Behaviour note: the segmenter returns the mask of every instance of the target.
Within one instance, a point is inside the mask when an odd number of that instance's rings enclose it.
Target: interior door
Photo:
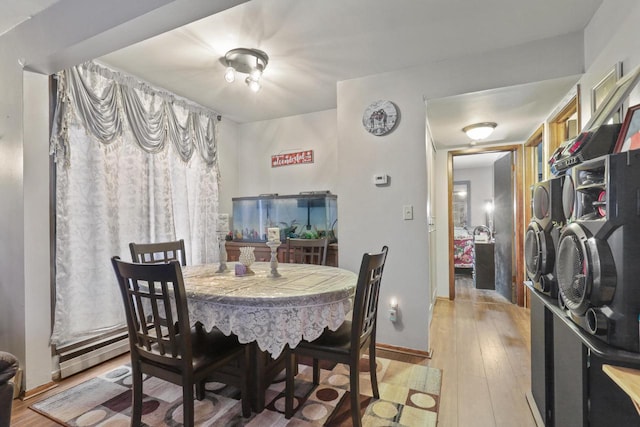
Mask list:
[[[514,225],[513,158],[513,153],[509,152],[495,161],[494,166],[494,216],[495,238],[495,287],[498,292],[511,302],[515,302],[515,296],[513,278],[513,247]]]

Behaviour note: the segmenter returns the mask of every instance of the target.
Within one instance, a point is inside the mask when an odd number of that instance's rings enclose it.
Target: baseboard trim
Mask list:
[[[544,427],[545,425],[541,415],[531,391],[526,391],[525,396],[529,407],[537,427]]]
[[[21,400],[25,401],[55,388],[58,387],[58,384],[54,382],[51,382],[44,384],[30,390],[26,390],[24,394],[21,398]]]
[[[414,356],[422,357],[431,358],[432,351],[425,351],[396,346],[385,344],[377,343],[375,347],[380,349],[409,355]]]
[[[12,382],[14,384],[13,397],[13,399],[17,399],[20,395],[22,390],[22,385],[23,369],[19,368],[13,378],[8,381]]]

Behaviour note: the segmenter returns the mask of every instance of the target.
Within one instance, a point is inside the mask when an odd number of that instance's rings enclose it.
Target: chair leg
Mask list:
[[[375,343],[372,339],[370,346],[369,353],[369,363],[370,377],[372,388],[373,398],[380,399],[377,378],[377,367],[376,358]]]
[[[206,378],[202,380],[197,382],[195,387],[196,389],[196,393],[195,395],[197,400],[202,401],[205,397],[205,392]]]
[[[359,396],[359,360],[355,364],[350,367],[350,386],[351,404],[351,408],[352,422],[354,427],[361,427],[360,403]]]
[[[193,383],[187,383],[183,385],[183,425],[186,427],[194,427],[194,404]]]
[[[133,406],[131,420],[131,425],[136,426],[141,425],[142,409],[142,393],[143,389],[142,380],[143,379],[141,370],[132,363],[132,379],[133,387],[132,394],[133,400]]]
[[[292,350],[287,349],[286,360],[286,371],[285,394],[285,418],[290,419],[293,415],[294,411],[293,407],[294,393],[295,384],[294,383],[294,378],[296,367],[296,363],[297,359],[295,355],[290,351]]]
[[[313,360],[313,383],[315,386],[319,385],[320,372],[319,365],[319,361],[316,357]]]

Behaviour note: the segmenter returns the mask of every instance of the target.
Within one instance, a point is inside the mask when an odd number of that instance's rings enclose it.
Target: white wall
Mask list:
[[[338,208],[340,227],[340,266],[354,271],[358,270],[363,253],[380,250],[383,245],[390,246],[380,296],[377,336],[378,342],[426,351],[428,347],[428,330],[430,297],[427,232],[427,185],[424,102],[415,86],[415,80],[386,76],[345,81],[338,84],[338,194],[341,199]],[[380,137],[367,133],[362,124],[363,112],[370,103],[381,99],[392,100],[398,107],[400,118],[393,132]],[[389,301],[393,296],[398,300],[398,322],[392,323],[387,316]],[[389,174],[390,186],[377,188],[372,181],[373,174]],[[403,205],[413,205],[414,220],[403,220]]]
[[[238,124],[232,121],[223,118],[218,127],[218,142],[219,164],[220,175],[219,188],[219,212],[222,213],[232,214],[232,197],[238,194],[239,176],[238,153],[239,140],[238,133]]]
[[[50,272],[49,268],[40,268],[41,261],[48,262],[50,256],[49,186],[41,184],[49,182],[48,130],[49,118],[49,77],[40,74],[24,72],[24,122],[28,124],[24,129],[24,199],[25,227],[24,231],[25,247],[25,334],[26,340],[25,365],[32,368],[25,377],[27,391],[41,385],[41,379],[50,377],[52,370],[49,342],[51,327],[51,301]]]
[[[586,123],[591,115],[591,89],[618,61],[623,63],[623,75],[629,73],[640,64],[640,45],[638,37],[638,22],[640,22],[640,3],[636,0],[605,0],[602,5],[585,30],[585,48],[586,72],[580,80],[581,90],[581,102],[582,124]],[[636,87],[625,107],[636,104],[640,102],[640,87]]]
[[[24,178],[23,112],[22,71],[17,62],[15,50],[0,38],[0,84],[2,96],[0,96],[0,201],[0,270],[3,276],[0,280],[0,350],[12,352],[23,364],[26,357],[26,338],[25,311],[26,307],[25,264],[25,223]],[[49,262],[43,259],[41,264],[34,267],[48,270]],[[47,179],[42,185],[48,185]]]
[[[638,56],[637,41],[629,31],[637,20],[638,8],[639,4],[637,0],[603,0],[602,4],[587,26],[584,31],[584,46],[585,70],[592,72],[614,64],[607,62],[611,59],[622,60],[628,56]]]
[[[272,120],[248,123],[239,125],[238,130],[239,143],[238,150],[238,193],[232,197],[256,196],[265,193],[277,193],[281,195],[296,194],[302,191],[313,191],[328,190],[338,195],[338,206],[341,201],[340,194],[336,192],[337,172],[337,138],[336,109]],[[271,156],[276,154],[301,151],[311,149],[314,153],[314,163],[271,168]]]
[[[454,181],[469,181],[470,187],[470,207],[469,226],[474,227],[480,225],[486,225],[485,212],[485,206],[486,200],[493,199],[493,166],[488,167],[470,168],[459,169],[454,167]]]

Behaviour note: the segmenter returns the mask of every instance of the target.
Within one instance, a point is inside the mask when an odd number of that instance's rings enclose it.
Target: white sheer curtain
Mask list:
[[[58,73],[58,99],[52,137],[52,153],[56,159],[56,272],[54,326],[51,342],[59,347],[122,327],[125,323],[122,303],[109,259],[115,255],[130,260],[128,242],[156,242],[184,238],[188,263],[197,264],[217,261],[218,257],[216,226],[218,206],[218,172],[215,133],[216,117],[214,113],[180,100],[165,92],[158,91],[129,77],[92,63]]]

